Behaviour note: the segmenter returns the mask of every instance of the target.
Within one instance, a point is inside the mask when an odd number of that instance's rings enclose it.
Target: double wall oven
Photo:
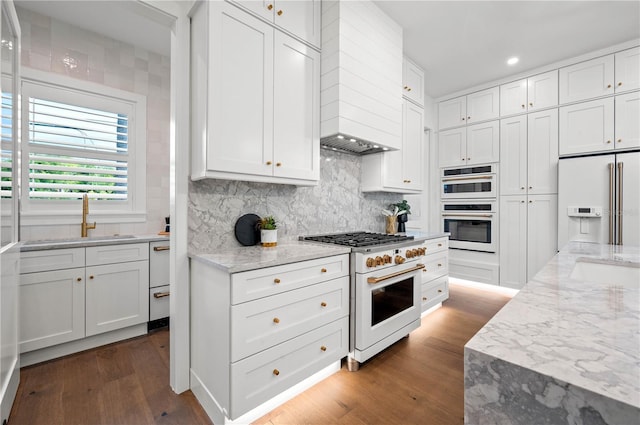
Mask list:
[[[351,246],[350,271],[351,278],[350,299],[350,350],[347,368],[352,371],[357,370],[360,362],[364,362],[420,326],[421,304],[421,275],[424,265],[419,259],[427,253],[422,241],[417,241],[411,236],[357,232],[351,233],[302,237],[303,240]]]
[[[442,201],[441,220],[442,230],[450,233],[450,248],[489,252],[497,252],[497,229],[498,225],[497,206],[497,181],[495,164],[481,166],[451,169],[443,169],[441,177],[441,197]]]

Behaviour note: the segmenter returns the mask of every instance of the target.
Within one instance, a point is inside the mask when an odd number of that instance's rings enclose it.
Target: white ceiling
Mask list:
[[[404,28],[404,49],[406,54],[426,71],[426,93],[435,98],[616,44],[640,38],[640,1],[479,1],[382,0],[374,2]],[[17,5],[158,53],[169,55],[169,41],[168,20],[135,1],[91,0],[59,1],[14,0]],[[516,55],[520,57],[520,63],[511,67],[506,66],[506,58]]]
[[[586,53],[627,41],[640,38],[640,1],[431,1],[425,0],[403,1],[388,1],[373,1],[404,28],[404,52],[426,71],[426,93],[435,98]],[[514,66],[507,66],[506,61],[510,56],[519,56],[520,62]]]

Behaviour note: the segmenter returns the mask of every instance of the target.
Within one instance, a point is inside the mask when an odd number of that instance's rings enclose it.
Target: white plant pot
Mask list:
[[[267,230],[261,229],[261,242],[262,246],[267,247],[272,247],[277,246],[277,229],[273,230]]]

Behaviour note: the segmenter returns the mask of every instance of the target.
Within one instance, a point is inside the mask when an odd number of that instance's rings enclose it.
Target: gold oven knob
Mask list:
[[[383,259],[384,264],[390,264],[392,263],[392,259],[391,256],[387,255],[385,255],[384,254]]]
[[[398,255],[396,255],[395,258],[395,264],[403,264],[406,260],[402,256]]]
[[[378,255],[375,259],[375,262],[376,266],[383,265],[383,258],[379,256]]]
[[[412,258],[413,256],[412,250],[406,250],[405,255],[406,258]]]
[[[370,257],[366,259],[366,266],[369,267],[375,267],[376,263],[375,264],[375,259],[374,259]]]

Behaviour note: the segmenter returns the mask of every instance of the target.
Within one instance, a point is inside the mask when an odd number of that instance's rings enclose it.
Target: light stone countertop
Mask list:
[[[616,282],[615,273],[611,277],[611,283],[590,283],[570,278],[576,261],[616,263],[638,268],[640,262],[640,248],[634,247],[571,242],[546,264],[540,272],[465,345],[465,417],[471,421],[478,417],[490,418],[498,423],[507,416],[511,421],[516,414],[503,393],[506,383],[493,386],[499,379],[512,381],[510,393],[524,396],[529,402],[520,401],[520,411],[540,409],[536,402],[551,409],[564,409],[563,413],[575,419],[578,404],[570,406],[576,399],[567,395],[576,388],[623,406],[634,414],[640,406],[640,283],[625,285]],[[556,385],[546,386],[544,393],[539,394],[525,383],[531,376],[530,371],[554,381]],[[527,371],[527,376],[504,372],[509,364]],[[610,415],[604,406],[597,414]],[[502,372],[496,372],[497,364],[502,364]],[[476,409],[475,402],[483,405]],[[498,398],[489,395],[493,391]]]
[[[276,247],[263,247],[259,245],[244,247],[223,248],[207,253],[200,254],[194,253],[189,254],[190,258],[213,266],[229,273],[234,273],[314,259],[350,253],[350,248],[342,246],[295,241],[279,242]]]
[[[169,241],[171,237],[162,235],[117,235],[113,236],[99,236],[83,238],[77,237],[78,238],[60,239],[43,240],[21,241],[20,252],[60,249],[69,248],[75,248],[110,245],[127,244],[147,242],[164,241]]]

